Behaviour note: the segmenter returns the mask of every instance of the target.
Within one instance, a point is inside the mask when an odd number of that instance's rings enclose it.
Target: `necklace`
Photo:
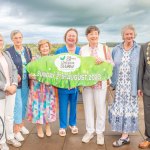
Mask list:
[[[146,54],[147,56],[146,60],[147,58],[147,64],[150,65],[150,43],[148,43]]]
[[[132,49],[133,47],[133,43],[129,45],[130,44],[125,44],[125,42],[123,46],[125,51],[128,51]]]
[[[19,48],[18,49],[15,45],[14,47],[16,51],[21,51],[25,48],[23,46]]]

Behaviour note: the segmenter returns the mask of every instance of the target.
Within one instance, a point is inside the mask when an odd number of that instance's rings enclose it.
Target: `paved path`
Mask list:
[[[78,104],[77,124],[77,125],[79,129],[79,134],[75,135],[71,134],[69,129],[67,129],[67,136],[65,137],[61,137],[58,135],[59,125],[58,118],[57,116],[57,121],[51,124],[51,128],[53,133],[51,137],[46,137],[46,136],[42,139],[38,138],[36,133],[36,129],[35,125],[32,124],[27,122],[26,123],[27,128],[30,130],[30,134],[27,136],[25,136],[25,140],[22,144],[22,147],[17,149],[10,146],[10,150],[117,150],[115,149],[122,150],[139,150],[138,146],[139,142],[143,140],[144,138],[144,127],[143,108],[143,104],[141,98],[139,101],[139,131],[133,134],[130,134],[130,137],[131,143],[120,148],[116,148],[112,147],[112,142],[120,137],[120,133],[112,132],[108,122],[108,118],[107,117],[106,123],[105,140],[105,144],[102,146],[98,146],[96,143],[96,136],[87,144],[82,143],[81,140],[85,132],[85,120],[84,115],[83,104],[81,103]],[[110,97],[109,93],[106,97]],[[82,99],[81,96],[80,99]]]

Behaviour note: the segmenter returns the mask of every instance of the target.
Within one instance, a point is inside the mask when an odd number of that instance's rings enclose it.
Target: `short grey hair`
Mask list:
[[[137,35],[135,28],[132,24],[131,24],[124,26],[121,31],[121,35],[123,40],[125,31],[129,29],[133,31],[134,33],[134,39]]]
[[[14,38],[12,37],[19,33],[22,35],[23,38],[23,35],[20,30],[13,30],[10,35],[11,40]]]

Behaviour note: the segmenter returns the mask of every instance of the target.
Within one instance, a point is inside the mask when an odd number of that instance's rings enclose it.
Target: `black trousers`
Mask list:
[[[144,108],[144,112],[145,126],[145,136],[148,138],[145,140],[150,141],[150,96],[148,96],[144,94],[143,97]]]

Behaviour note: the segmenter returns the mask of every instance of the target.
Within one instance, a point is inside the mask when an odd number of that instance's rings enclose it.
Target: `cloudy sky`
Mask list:
[[[63,36],[65,32],[68,28],[73,27],[77,29],[79,33],[79,42],[86,42],[86,39],[84,33],[87,26],[92,25],[96,25],[100,28],[101,32],[100,39],[101,42],[119,42],[122,40],[120,34],[121,28],[125,25],[129,24],[133,24],[137,31],[136,42],[146,42],[150,40],[150,0],[22,0],[0,0],[0,33],[2,33],[7,43],[12,43],[9,36],[11,31],[15,29],[19,29],[23,33],[24,37],[24,43],[37,43],[41,39],[49,39],[53,43],[63,43]]]

